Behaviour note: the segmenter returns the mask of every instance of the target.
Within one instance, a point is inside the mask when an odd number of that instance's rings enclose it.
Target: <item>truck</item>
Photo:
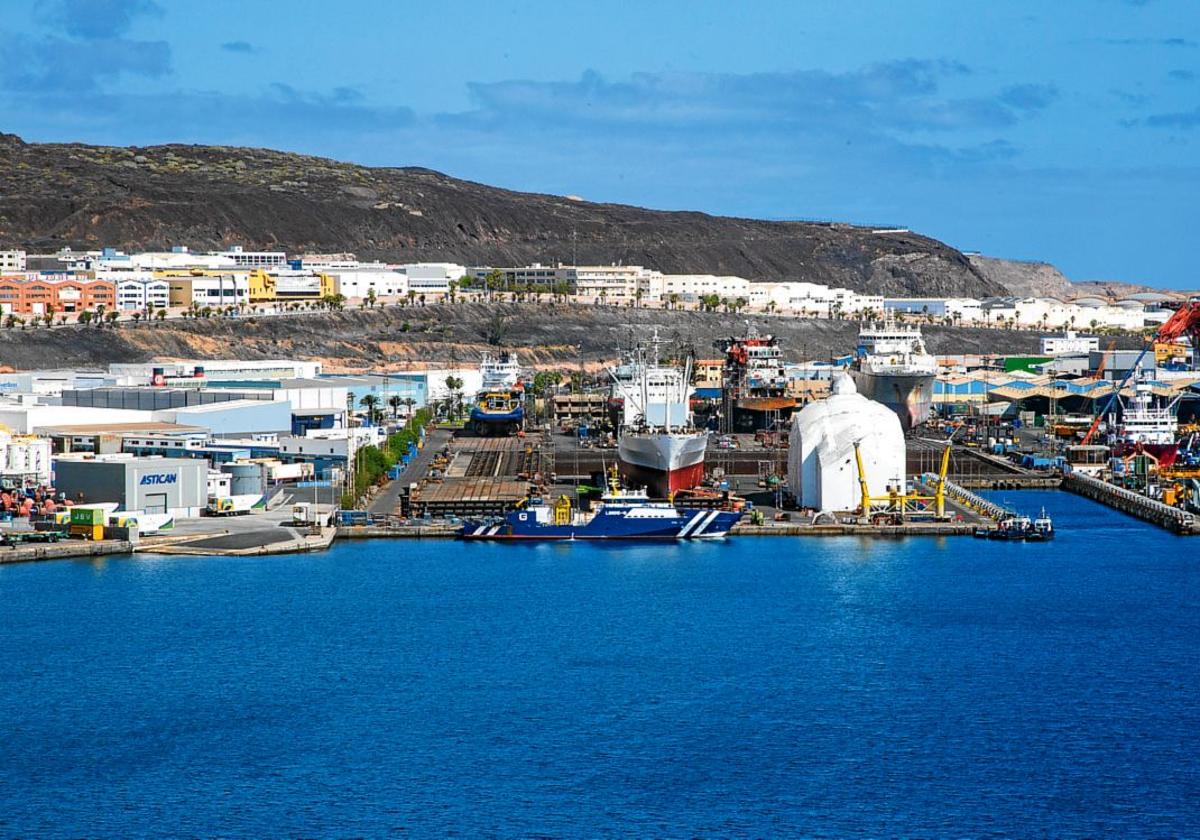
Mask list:
[[[292,523],[295,525],[309,525],[314,523],[313,512],[313,506],[311,503],[303,502],[294,504],[292,508]]]
[[[260,494],[244,494],[240,495],[210,497],[207,506],[208,514],[214,516],[223,516],[247,514],[265,507],[265,498]]]

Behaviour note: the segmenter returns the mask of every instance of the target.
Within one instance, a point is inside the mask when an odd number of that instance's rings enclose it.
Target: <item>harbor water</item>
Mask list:
[[[1060,533],[1050,545],[929,538],[899,540],[750,538],[681,545],[492,544],[410,541],[339,544],[326,553],[262,558],[102,558],[0,567],[0,837],[279,836],[608,836],[1183,837],[1200,827],[1200,546],[1072,495],[1028,491],[998,495],[1031,515],[1045,505]]]

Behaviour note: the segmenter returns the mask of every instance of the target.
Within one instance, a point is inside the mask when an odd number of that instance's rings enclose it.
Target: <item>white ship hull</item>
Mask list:
[[[624,430],[618,440],[618,459],[626,481],[633,485],[644,484],[652,496],[664,497],[679,490],[694,488],[700,484],[704,475],[704,461],[708,438],[707,432],[639,432]]]
[[[908,430],[928,421],[932,408],[934,374],[925,371],[911,373],[897,372],[878,372],[867,369],[852,369],[851,374],[859,393],[890,408],[899,416],[903,429]]]

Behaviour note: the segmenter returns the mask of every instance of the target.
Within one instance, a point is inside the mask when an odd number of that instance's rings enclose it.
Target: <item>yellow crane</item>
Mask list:
[[[890,488],[886,496],[871,496],[858,440],[854,444],[855,455],[861,499],[862,517],[869,521],[873,513],[891,514],[902,520],[915,516],[932,516],[937,520],[945,519],[945,488],[951,454],[952,440],[947,440],[944,447],[933,495],[924,495],[908,492],[903,488]]]

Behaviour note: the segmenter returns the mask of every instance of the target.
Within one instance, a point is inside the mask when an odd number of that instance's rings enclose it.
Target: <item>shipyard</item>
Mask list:
[[[1200,577],[1200,286],[1193,251],[1200,184],[1200,20],[1195,0],[617,3],[173,2],[166,0],[5,0],[0,60],[0,838],[613,838],[1183,838],[1200,836]]]
[[[93,370],[17,370],[0,375],[0,419],[6,430],[3,469],[6,560],[62,556],[73,539],[159,553],[289,553],[325,549],[336,539],[386,538],[687,540],[839,535],[976,537],[1038,542],[1056,527],[1010,495],[1004,505],[987,499],[988,492],[1026,488],[1072,491],[1185,535],[1199,530],[1200,488],[1195,350],[1200,309],[1187,296],[1147,296],[1118,306],[1101,302],[1023,301],[910,301],[788,283],[745,285],[736,278],[688,276],[687,283],[637,267],[495,269],[454,264],[366,265],[239,250],[204,255],[179,247],[154,275],[216,277],[234,302],[211,314],[197,312],[194,299],[167,296],[162,305],[115,294],[106,318],[103,302],[67,317],[41,303],[42,331],[142,330],[177,317],[256,322],[266,308],[280,318],[314,317],[282,308],[280,284],[311,276],[310,298],[324,310],[433,312],[503,307],[539,282],[591,314],[657,312],[656,321],[612,331],[609,346],[557,363],[494,320],[488,343],[438,359],[326,370],[324,361],[285,359],[156,359]],[[1035,352],[958,354],[945,336],[931,352],[923,333],[975,312],[988,322],[1007,306],[1046,326]],[[10,255],[10,284],[30,283],[46,260],[70,261],[79,277],[120,288],[129,266],[163,264],[108,249],[90,254]],[[784,334],[797,321],[855,324],[857,337],[820,348],[790,346]],[[740,327],[733,335],[672,328],[689,310],[714,319],[721,308]],[[1069,329],[1086,309],[1094,326],[1111,317],[1101,336]]]

